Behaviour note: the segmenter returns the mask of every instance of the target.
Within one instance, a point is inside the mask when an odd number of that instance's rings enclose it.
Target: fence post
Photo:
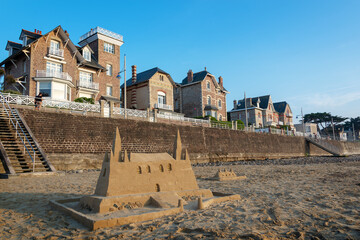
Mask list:
[[[157,113],[156,109],[153,110],[154,118],[154,122],[157,122]]]
[[[114,102],[110,101],[110,102],[109,106],[110,104],[109,108],[110,114],[109,113],[111,119],[112,117],[113,119],[113,114],[114,116],[113,112],[114,106]]]
[[[106,100],[100,100],[100,113],[101,117],[105,117],[104,107],[105,101]]]

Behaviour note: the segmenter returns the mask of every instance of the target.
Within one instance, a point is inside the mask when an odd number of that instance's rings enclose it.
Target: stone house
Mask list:
[[[126,81],[126,104],[127,108],[140,109],[140,110],[151,109],[156,109],[168,111],[173,112],[174,108],[173,99],[173,90],[175,83],[170,75],[166,72],[157,67],[138,73],[136,65],[132,65],[132,77]],[[124,84],[121,85],[122,99],[124,96]]]
[[[181,83],[177,83],[174,92],[175,111],[181,113],[185,114],[186,117],[211,116],[222,121],[227,121],[226,96],[229,92],[223,87],[223,79],[220,75],[218,83],[216,80],[215,76],[210,73],[206,70],[195,73],[189,70],[186,78],[183,79]]]
[[[279,125],[283,125],[294,126],[293,121],[293,115],[290,106],[286,101],[281,101],[283,102],[277,102],[273,104],[275,109],[279,116]]]
[[[265,96],[246,98],[246,108],[245,107],[245,100],[243,99],[238,101],[234,100],[234,107],[229,113],[230,117],[232,121],[237,120],[242,120],[245,124],[246,114],[245,109],[247,109],[248,123],[258,128],[269,126],[288,125],[293,126],[292,117],[292,113],[289,105],[285,102],[273,103],[272,99],[270,95],[265,95]]]
[[[108,98],[119,99],[120,95],[119,81],[116,77],[120,67],[120,47],[123,43],[123,39],[121,35],[112,32],[99,27],[92,29],[80,38],[79,46],[75,45],[69,37],[69,33],[60,26],[44,34],[38,30],[32,32],[22,29],[19,40],[23,43],[17,43],[8,41],[6,48],[9,52],[9,57],[1,62],[0,66],[4,66],[5,72],[5,77],[11,75],[15,79],[15,83],[6,82],[3,88],[16,90],[20,92],[24,95],[34,96],[41,92],[46,96],[52,99],[72,101],[79,97],[86,97],[99,100],[101,96],[107,96]]]

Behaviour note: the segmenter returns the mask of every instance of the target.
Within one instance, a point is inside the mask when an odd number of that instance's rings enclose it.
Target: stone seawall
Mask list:
[[[194,126],[181,126],[172,124],[154,123],[133,120],[115,119],[50,112],[38,111],[26,109],[18,109],[52,163],[57,169],[62,170],[93,168],[99,168],[105,152],[110,150],[115,129],[118,126],[121,135],[123,147],[132,152],[167,152],[172,153],[176,132],[180,131],[184,148],[188,148],[193,163],[224,161],[232,161],[248,159],[267,159],[297,157],[305,156],[307,149],[304,138],[256,133],[248,133],[241,131],[206,128]],[[310,155],[328,155],[326,152],[310,144]],[[355,150],[360,150],[360,144],[347,145],[343,143],[338,143],[344,145],[348,153]]]

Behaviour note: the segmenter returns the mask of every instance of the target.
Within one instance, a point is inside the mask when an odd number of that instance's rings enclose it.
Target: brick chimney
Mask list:
[[[132,68],[132,83],[135,83],[137,79],[136,65],[133,65]]]
[[[190,69],[187,74],[187,82],[190,83],[193,81],[193,73],[191,69]]]
[[[69,32],[68,34],[67,30],[64,31],[67,37],[69,37]]]
[[[219,84],[222,88],[223,86],[223,79],[220,75],[219,80]]]

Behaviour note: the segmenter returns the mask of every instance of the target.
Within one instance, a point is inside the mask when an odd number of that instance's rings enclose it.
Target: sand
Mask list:
[[[99,171],[85,171],[81,173],[67,173],[63,176],[54,176],[26,178],[0,179],[0,239],[115,239],[124,238],[147,239],[159,239],[163,238],[186,239],[202,238],[217,239],[360,239],[360,156],[346,158],[319,158],[287,160],[276,160],[233,163],[234,165],[193,166],[200,188],[209,188],[213,191],[240,194],[241,200],[212,205],[209,209],[197,211],[187,211],[175,216],[166,217],[151,221],[104,229],[90,231],[65,214],[51,209],[48,203],[49,200],[77,197],[93,194]],[[239,175],[246,175],[247,179],[222,182],[204,180],[215,175],[217,169],[231,168]]]

